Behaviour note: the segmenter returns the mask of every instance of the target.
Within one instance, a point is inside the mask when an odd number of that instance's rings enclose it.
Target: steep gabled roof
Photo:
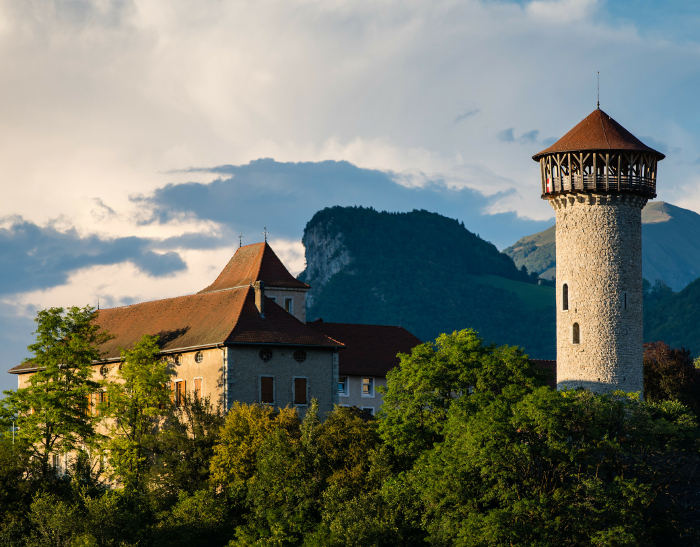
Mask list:
[[[131,305],[123,307],[100,310],[97,321],[101,328],[116,336],[100,348],[106,353],[105,359],[119,358],[120,348],[131,349],[141,338],[143,334],[159,335],[162,351],[170,351],[223,344],[278,344],[321,347],[342,347],[342,344],[310,328],[269,299],[265,299],[265,318],[261,317],[255,304],[255,290],[247,286],[237,289],[222,290],[215,292],[183,296]],[[13,367],[9,372],[20,373],[36,370],[30,362]]]
[[[613,119],[600,109],[596,109],[589,115],[550,147],[533,156],[533,160],[539,161],[540,157],[551,153],[593,150],[611,150],[620,151],[624,150],[650,152],[656,154],[659,160],[663,159],[665,155],[647,146],[638,139]]]
[[[257,281],[263,281],[266,287],[274,287],[308,289],[310,286],[293,277],[279,259],[267,242],[240,247],[223,270],[212,284],[198,293],[200,294],[253,284]]]
[[[341,342],[345,345],[345,349],[339,353],[339,374],[353,375],[386,376],[387,372],[399,365],[398,353],[410,354],[411,350],[422,342],[403,327],[339,323],[328,323],[321,321],[307,322],[307,326],[333,339]]]

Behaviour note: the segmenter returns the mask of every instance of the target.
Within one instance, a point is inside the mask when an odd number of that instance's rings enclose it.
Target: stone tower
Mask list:
[[[641,211],[649,199],[656,198],[657,162],[666,156],[644,144],[598,108],[553,145],[532,157],[541,164],[542,198],[548,200],[556,214],[557,382],[559,389],[582,387],[601,393],[619,389],[643,394],[643,352]]]

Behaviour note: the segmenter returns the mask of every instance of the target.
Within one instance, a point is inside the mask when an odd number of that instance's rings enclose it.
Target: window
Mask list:
[[[259,358],[265,362],[269,362],[270,361],[272,357],[272,353],[270,349],[266,348],[259,351]]]
[[[374,378],[362,378],[362,397],[374,397]]]
[[[568,284],[564,283],[562,287],[562,310],[566,311],[567,310],[569,309],[569,303]]]
[[[195,360],[198,364],[203,362],[203,352],[199,351],[195,354]]]
[[[294,310],[293,309],[293,299],[291,298],[285,298],[285,303],[284,307],[287,312],[291,314],[293,314]]]
[[[348,397],[348,377],[339,377],[338,391],[340,396]]]
[[[263,404],[274,404],[274,377],[268,376],[262,376],[260,379],[260,399]]]
[[[373,416],[374,416],[374,407],[361,407],[361,410]]]
[[[627,310],[627,293],[624,293],[623,298],[623,309]]]
[[[202,396],[202,378],[195,378],[194,381],[194,396],[195,400],[200,401]]]
[[[52,465],[54,469],[58,470],[60,466],[60,456],[56,454],[52,455]]]
[[[183,380],[178,380],[173,383],[173,403],[178,407],[185,403],[184,402],[186,391],[186,382]]]
[[[108,394],[104,390],[95,394],[95,398],[97,406],[95,412],[96,415],[99,415],[101,412],[101,405],[103,413],[105,411],[104,406],[108,406]]]
[[[182,363],[182,355],[176,355],[175,358],[175,364],[177,365],[181,365]]]
[[[305,378],[295,377],[293,380],[294,405],[307,405],[307,379]]]
[[[299,363],[303,363],[306,359],[306,352],[303,350],[296,350],[294,353],[294,359]]]
[[[578,323],[574,323],[572,327],[572,343],[575,344],[579,344],[580,342],[580,330],[579,325]]]

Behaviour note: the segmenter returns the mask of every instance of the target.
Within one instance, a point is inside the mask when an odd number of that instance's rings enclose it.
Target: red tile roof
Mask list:
[[[624,150],[651,152],[657,155],[659,160],[663,159],[665,155],[645,145],[617,122],[601,110],[597,108],[588,116],[550,147],[533,156],[533,160],[538,161],[543,156],[551,153],[593,150],[613,150],[617,151]]]
[[[402,327],[338,323],[328,323],[320,321],[314,321],[306,325],[311,328],[345,344],[346,348],[339,354],[339,371],[341,375],[353,375],[386,376],[387,372],[399,364],[398,353],[405,353],[409,354],[414,347],[422,343],[418,338]]]
[[[264,242],[240,247],[217,278],[211,285],[199,292],[200,294],[225,289],[253,284],[257,281],[263,281],[266,287],[275,287],[309,289],[309,285],[298,280],[292,276],[268,244]]]
[[[290,345],[332,347],[342,347],[342,344],[308,327],[267,297],[265,303],[265,318],[261,317],[255,305],[255,290],[247,286],[242,288],[165,299],[116,308],[100,310],[97,321],[102,328],[116,336],[102,347],[106,359],[120,357],[119,348],[131,349],[143,334],[159,335],[163,351],[175,351],[189,348],[227,344]],[[35,369],[30,362],[13,367],[9,372],[14,373],[28,372]]]

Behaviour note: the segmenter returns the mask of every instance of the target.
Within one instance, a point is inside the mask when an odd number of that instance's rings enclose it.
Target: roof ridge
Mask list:
[[[155,302],[160,302],[168,300],[175,300],[175,299],[193,296],[202,297],[208,294],[225,291],[232,290],[237,290],[243,288],[249,287],[249,285],[244,285],[242,286],[232,287],[211,291],[204,293],[198,292],[175,296],[143,301],[140,302],[107,308],[101,308],[95,311],[104,311],[121,309]]]
[[[606,129],[603,120],[602,116],[607,114],[603,111],[599,109],[598,109],[601,114],[599,114],[599,115],[601,126],[606,143],[609,148],[612,146],[608,138]]]

